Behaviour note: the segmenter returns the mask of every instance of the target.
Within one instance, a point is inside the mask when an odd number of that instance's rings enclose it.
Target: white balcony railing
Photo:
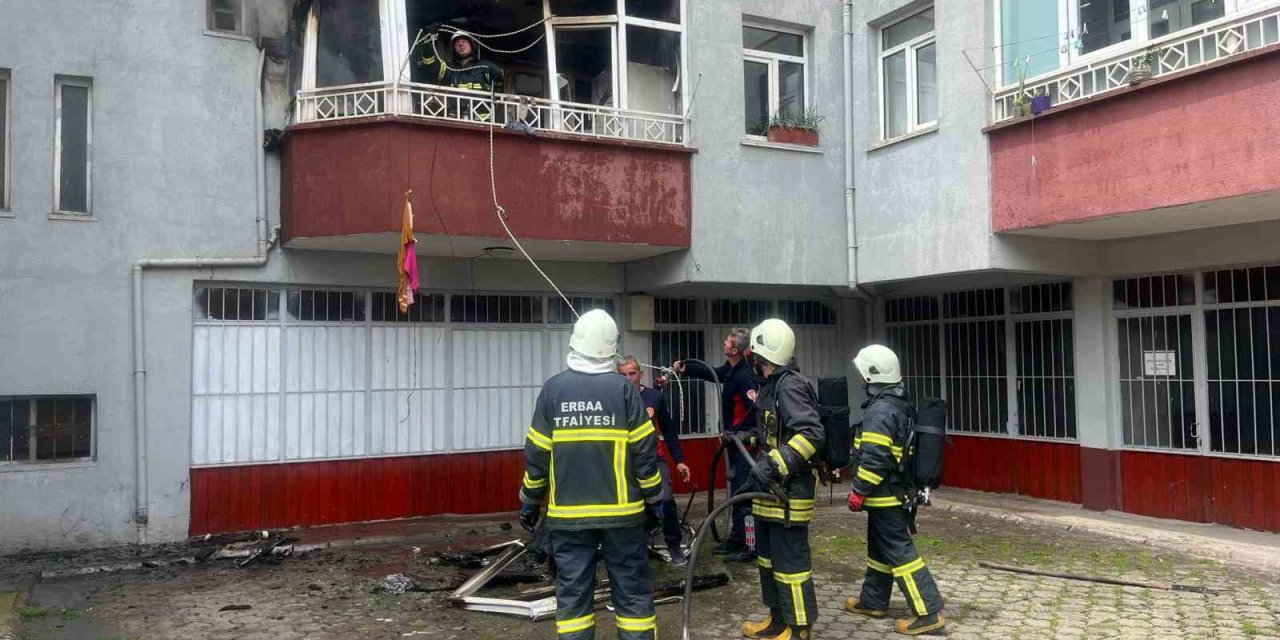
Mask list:
[[[1220,60],[1280,43],[1280,9],[1272,8],[1231,17],[1144,43],[1136,47],[1086,65],[1071,67],[1026,83],[1021,92],[1027,105],[1038,92],[1050,95],[1052,106],[1059,106],[1088,98],[1129,85],[1129,71],[1146,56],[1149,48],[1157,52],[1150,65],[1153,77],[1195,68]],[[1017,105],[1019,92],[1016,87],[997,92],[993,98],[993,123],[999,123],[1022,115]]]
[[[294,123],[333,121],[382,115],[416,116],[430,119],[507,126],[520,121],[537,131],[545,130],[590,137],[683,145],[685,138],[686,121],[682,116],[629,110],[584,104],[558,102],[507,94],[497,94],[425,84],[379,82],[300,91],[295,102]]]

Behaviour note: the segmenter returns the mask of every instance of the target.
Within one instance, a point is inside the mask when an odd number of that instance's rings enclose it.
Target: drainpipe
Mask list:
[[[278,226],[267,235],[266,187],[265,172],[263,81],[265,70],[265,50],[259,49],[257,83],[255,95],[255,185],[257,189],[257,215],[255,222],[257,239],[255,256],[244,258],[143,258],[135,262],[131,270],[133,317],[133,376],[134,386],[133,413],[136,455],[135,511],[134,515],[139,545],[147,542],[146,529],[149,519],[149,499],[147,449],[148,435],[146,413],[146,362],[144,328],[143,271],[147,269],[168,268],[188,269],[213,268],[262,267],[267,263],[271,247],[276,243],[279,233]]]
[[[855,297],[870,305],[872,297],[858,285],[857,258],[857,234],[855,210],[854,162],[853,83],[853,23],[852,10],[853,0],[844,0],[842,4],[843,32],[843,69],[845,164],[844,195],[847,237],[848,278],[848,287]]]

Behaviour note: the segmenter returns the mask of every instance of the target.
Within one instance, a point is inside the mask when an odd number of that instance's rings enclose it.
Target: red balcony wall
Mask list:
[[[283,230],[286,241],[307,237],[327,237],[399,231],[403,192],[412,188],[416,231],[427,233],[482,237],[506,237],[493,210],[489,169],[489,131],[483,126],[380,117],[357,121],[295,125],[288,130],[283,161]],[[681,147],[577,138],[542,131],[533,138],[500,130],[494,133],[494,165],[499,199],[507,209],[512,230],[522,238],[688,247],[690,243],[690,150]]]
[[[989,131],[993,200],[993,228],[1000,233],[1278,190],[1280,182],[1280,81],[1280,50],[1272,48],[1205,68],[1173,75],[1053,111],[1032,120],[997,126]]]

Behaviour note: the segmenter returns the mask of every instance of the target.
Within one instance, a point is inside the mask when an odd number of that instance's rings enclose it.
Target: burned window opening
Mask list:
[[[409,71],[411,82],[430,84],[443,84],[431,66],[422,64],[424,59],[434,57],[438,53],[450,68],[463,68],[453,52],[451,41],[454,29],[482,35],[511,33],[543,20],[541,3],[487,2],[476,0],[445,0],[441,2],[421,3],[407,2],[407,45],[412,46],[420,31],[423,39],[435,32],[440,36],[433,49],[431,42],[420,42],[410,55],[413,62]],[[502,80],[493,88],[497,92],[549,99],[549,84],[546,79],[548,67],[546,45],[538,40],[545,36],[545,28],[540,25],[506,37],[479,39],[476,53],[480,59],[497,65],[501,70]]]
[[[313,7],[316,23],[315,85],[319,88],[380,81],[384,80],[381,19],[378,0],[317,0]]]

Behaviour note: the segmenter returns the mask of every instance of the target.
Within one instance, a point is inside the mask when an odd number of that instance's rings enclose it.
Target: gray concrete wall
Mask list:
[[[795,0],[787,3],[764,1],[695,0],[689,2],[689,85],[698,87],[692,110],[692,145],[699,150],[693,158],[693,223],[691,250],[629,265],[628,284],[638,288],[655,288],[683,282],[714,282],[768,284],[846,285],[847,259],[843,191],[843,116],[841,3],[834,0]],[[820,126],[820,153],[744,145],[742,17],[808,30],[810,104],[827,119]]]

